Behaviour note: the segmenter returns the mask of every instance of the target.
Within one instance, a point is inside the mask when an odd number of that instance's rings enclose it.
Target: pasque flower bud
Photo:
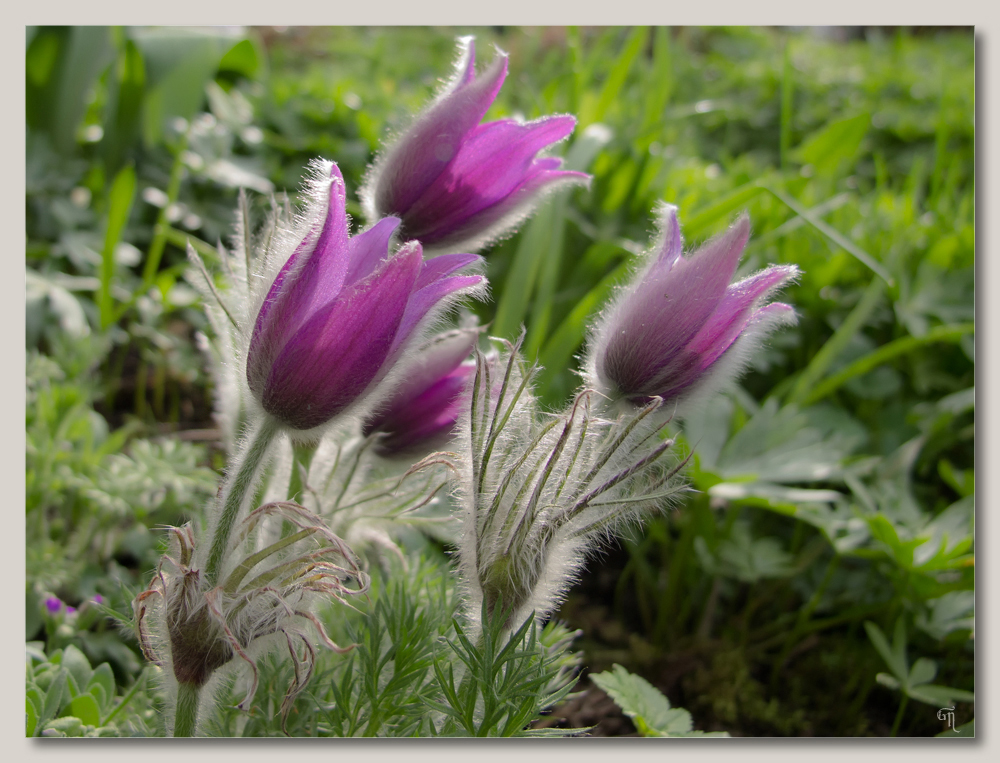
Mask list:
[[[550,116],[526,123],[511,119],[479,124],[496,97],[507,74],[507,55],[500,52],[486,71],[476,77],[473,38],[460,39],[460,57],[455,74],[439,97],[378,157],[361,192],[366,213],[372,220],[389,214],[401,218],[404,237],[419,240],[431,255],[447,251],[475,250],[520,222],[547,191],[566,182],[588,182],[588,174],[559,170],[561,159],[537,156],[541,150],[569,136],[577,120],[569,115]]]
[[[411,240],[390,256],[390,240],[400,220],[387,217],[359,235],[349,238],[344,181],[335,163],[319,165],[327,178],[329,200],[325,218],[311,228],[277,274],[258,313],[247,355],[247,378],[250,389],[265,411],[286,428],[305,431],[320,426],[355,404],[386,376],[430,313],[448,305],[455,298],[485,283],[482,275],[457,276],[453,273],[480,260],[475,254],[454,254],[424,262],[420,243]]]
[[[469,380],[475,371],[475,362],[467,359],[478,341],[479,328],[454,330],[438,336],[419,348],[413,362],[405,370],[402,380],[385,405],[365,422],[363,429],[365,435],[381,432],[382,436],[374,448],[382,456],[409,454],[445,444],[452,434],[460,414],[466,405],[465,391]]]
[[[586,364],[588,383],[613,400],[625,400],[640,406],[657,396],[668,402],[686,398],[738,372],[750,349],[778,325],[796,320],[791,306],[777,302],[766,304],[768,296],[798,275],[795,265],[770,266],[736,283],[730,283],[750,234],[750,219],[744,214],[723,234],[711,240],[686,258],[682,254],[682,240],[675,206],[665,206],[660,215],[661,239],[643,269],[619,295],[601,317],[592,336]]]

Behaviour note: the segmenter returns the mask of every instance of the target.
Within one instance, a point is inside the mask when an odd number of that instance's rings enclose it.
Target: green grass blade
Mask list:
[[[794,88],[793,69],[791,62],[791,40],[789,39],[785,44],[782,78],[780,122],[780,166],[782,170],[787,169],[791,140],[792,102]]]
[[[590,317],[599,310],[615,286],[627,276],[631,263],[627,261],[621,264],[603,279],[580,300],[554,333],[544,347],[539,359],[543,368],[538,375],[538,388],[544,390],[549,388],[555,376],[570,366],[572,357],[584,340]]]
[[[965,335],[975,331],[975,324],[971,323],[937,326],[922,337],[907,336],[893,341],[879,348],[832,375],[816,386],[803,401],[803,405],[810,405],[827,396],[851,379],[863,375],[894,358],[928,344],[938,342],[955,342]]]
[[[491,334],[498,337],[515,338],[527,317],[532,294],[538,289],[532,322],[533,350],[526,351],[526,357],[533,357],[541,345],[558,275],[568,197],[572,190],[566,189],[558,192],[544,204],[526,228],[517,248],[499,300]],[[612,132],[602,125],[592,125],[581,133],[567,154],[565,169],[581,171],[586,170],[604,145],[612,138]],[[535,320],[539,313],[544,320]]]
[[[675,83],[671,53],[671,39],[672,29],[660,26],[654,29],[653,37],[652,68],[649,74],[647,95],[643,98],[644,114],[642,135],[656,135],[660,132],[665,110],[669,104]]]
[[[832,363],[848,345],[856,333],[860,331],[871,316],[882,297],[885,287],[885,282],[874,278],[856,305],[847,317],[799,376],[788,398],[788,403],[803,403],[810,395],[810,390],[817,384]]]
[[[539,211],[526,229],[518,245],[509,274],[506,279],[499,299],[491,333],[495,336],[512,338],[517,335],[527,315],[529,303],[542,261],[548,251],[553,224],[555,200],[551,198]]]
[[[721,219],[729,217],[733,212],[743,207],[752,199],[764,191],[765,187],[758,181],[753,181],[738,188],[683,221],[683,232],[688,239],[695,239]]]
[[[587,109],[580,117],[580,125],[587,125],[602,120],[616,100],[621,97],[621,92],[633,63],[638,55],[645,47],[649,28],[641,27],[634,30],[630,36],[622,53],[615,63],[603,85],[599,98],[593,109]]]
[[[116,176],[112,184],[109,197],[108,221],[100,269],[100,287],[98,299],[102,329],[106,329],[114,320],[113,300],[111,290],[116,268],[115,253],[131,210],[135,194],[136,182],[135,168],[131,164],[124,167]]]
[[[770,186],[763,186],[773,195],[826,237],[849,253],[872,270],[890,286],[894,285],[894,281],[889,273],[870,255],[833,228],[813,215],[810,211],[793,199],[782,192]]]
[[[166,242],[171,244],[182,250],[186,250],[188,245],[192,246],[199,255],[209,262],[216,263],[221,259],[218,250],[214,247],[206,242],[190,233],[179,230],[170,226],[166,226],[165,231]]]
[[[537,356],[547,335],[559,274],[565,235],[565,222],[570,190],[563,190],[556,195],[551,204],[552,212],[548,241],[547,253],[540,253],[541,259],[536,296],[531,315],[531,323],[524,346],[525,357],[531,360]],[[587,128],[574,143],[566,158],[565,165],[566,170],[585,171],[600,151],[611,140],[612,132],[602,125],[596,124]]]

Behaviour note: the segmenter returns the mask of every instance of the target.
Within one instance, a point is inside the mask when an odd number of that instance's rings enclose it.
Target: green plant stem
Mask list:
[[[893,724],[890,734],[891,737],[896,737],[900,725],[909,699],[909,697],[904,694],[898,711]]]
[[[307,474],[313,457],[317,448],[317,444],[303,444],[292,441],[293,460],[291,474],[287,496],[288,500],[301,503],[300,497],[306,487],[306,483],[303,477],[303,473]]]
[[[200,690],[201,686],[191,683],[180,683],[178,686],[173,737],[193,737],[195,733]]]
[[[166,243],[169,226],[167,216],[169,208],[177,201],[184,169],[183,156],[187,148],[189,137],[188,132],[184,132],[176,151],[166,194],[167,201],[159,212],[154,230],[154,235],[149,248],[144,266],[142,282],[143,290],[147,289],[153,284]]]
[[[220,495],[218,519],[212,533],[212,543],[205,571],[206,580],[209,586],[216,585],[234,525],[244,506],[253,495],[258,476],[264,465],[266,456],[279,427],[271,418],[267,417],[262,420],[251,434],[247,445],[229,471]]]
[[[130,164],[120,170],[113,181],[109,196],[108,221],[100,269],[100,287],[97,298],[99,309],[101,328],[106,330],[114,319],[112,287],[116,269],[115,251],[127,222],[134,201],[136,178],[134,167]]]
[[[792,101],[794,87],[793,73],[790,50],[791,43],[788,39],[785,44],[782,77],[780,120],[780,139],[779,146],[780,168],[785,171],[788,167],[791,142]]]
[[[148,672],[144,670],[139,676],[127,694],[123,697],[121,701],[99,725],[106,726],[123,710],[137,693],[141,689],[145,687],[146,679]]]
[[[176,150],[167,189],[167,201],[160,210],[154,229],[154,234],[149,247],[143,268],[142,281],[128,302],[120,307],[115,316],[115,321],[121,318],[135,303],[139,296],[146,293],[154,283],[167,240],[169,231],[167,212],[177,201],[184,172],[183,156],[188,146],[189,132],[185,132],[181,137]]]
[[[770,682],[770,686],[773,694],[781,668],[787,659],[799,638],[802,636],[809,619],[819,604],[831,580],[839,565],[840,557],[834,554],[828,565],[822,580],[807,603],[800,611],[794,627],[788,636],[781,652],[773,667]]]
[[[168,225],[163,228],[166,241],[181,249],[186,249],[189,243],[200,256],[207,259],[211,262],[218,262],[220,256],[217,249],[201,239],[188,232],[177,229]]]
[[[657,642],[662,644],[675,637],[678,630],[680,620],[677,615],[678,605],[678,598],[684,590],[683,572],[686,568],[687,560],[695,538],[697,534],[694,520],[689,517],[681,530],[679,538],[675,545],[668,571],[666,589],[660,602],[657,626]]]

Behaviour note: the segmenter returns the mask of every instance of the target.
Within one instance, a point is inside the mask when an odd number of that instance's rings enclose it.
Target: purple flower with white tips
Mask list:
[[[510,119],[479,124],[500,90],[507,73],[507,55],[500,52],[485,72],[476,77],[474,43],[472,37],[459,39],[461,54],[455,74],[443,92],[377,160],[361,192],[365,211],[371,220],[390,214],[401,218],[404,237],[419,240],[431,254],[463,249],[474,250],[513,227],[526,216],[546,192],[561,184],[588,182],[588,174],[560,170],[561,159],[539,156],[540,151],[569,136],[577,121],[570,115],[554,115],[525,123]]]
[[[267,413],[287,429],[311,430],[352,407],[384,378],[427,320],[459,297],[485,284],[480,275],[452,275],[481,259],[474,254],[455,254],[424,262],[420,243],[407,241],[393,256],[389,254],[390,240],[400,220],[387,217],[359,235],[349,238],[345,186],[337,165],[326,162],[319,166],[328,184],[329,199],[324,220],[310,230],[278,272],[257,315],[247,355],[247,379],[251,391]]]
[[[676,207],[667,205],[661,214],[661,239],[649,264],[603,315],[593,336],[588,358],[588,381],[610,398],[641,405],[657,396],[668,402],[685,398],[737,373],[753,345],[780,324],[795,322],[793,307],[779,302],[766,303],[769,295],[798,276],[796,266],[770,266],[736,283],[730,283],[750,235],[750,221],[744,213],[725,233],[709,241],[693,254],[684,258]]]
[[[384,433],[374,448],[381,455],[386,456],[410,454],[442,445],[452,436],[457,421],[466,403],[466,389],[468,381],[475,372],[475,362],[467,359],[478,342],[479,329],[461,329],[445,333],[434,338],[419,350],[416,361],[408,368],[404,379],[391,396],[385,407],[367,420],[363,428],[364,434]]]

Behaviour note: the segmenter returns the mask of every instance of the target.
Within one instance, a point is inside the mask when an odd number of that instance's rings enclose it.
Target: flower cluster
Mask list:
[[[207,299],[216,341],[203,340],[216,375],[230,464],[215,503],[208,509],[206,538],[197,538],[190,526],[171,528],[172,545],[152,583],[133,603],[142,650],[172,678],[175,695],[174,734],[195,734],[202,690],[210,696],[217,676],[240,664],[250,668],[245,708],[255,695],[259,656],[283,644],[295,673],[281,708],[286,715],[317,663],[314,640],[337,652],[315,613],[324,600],[342,601],[367,589],[368,579],[350,546],[388,550],[407,566],[393,531],[406,524],[439,529],[438,537],[457,546],[466,615],[476,626],[482,613],[505,631],[554,610],[595,544],[665,506],[685,488],[664,429],[677,403],[697,397],[738,372],[754,343],[795,313],[769,297],[798,275],[794,266],[773,266],[732,283],[749,235],[748,217],[685,257],[675,207],[660,211],[661,235],[634,278],[601,314],[591,333],[583,370],[585,384],[562,413],[543,413],[532,392],[533,374],[514,343],[502,357],[481,352],[478,326],[441,331],[439,324],[462,299],[487,295],[478,248],[512,230],[554,188],[590,180],[543,152],[572,134],[577,121],[570,115],[482,122],[507,77],[507,56],[501,52],[477,75],[473,40],[463,38],[454,75],[434,101],[379,154],[359,193],[369,224],[351,235],[347,186],[335,162],[314,161],[299,215],[277,200],[261,233],[254,236],[243,195],[234,252],[220,251],[221,274],[211,274],[192,248],[193,277]],[[449,492],[455,496],[458,511],[449,517]]]

